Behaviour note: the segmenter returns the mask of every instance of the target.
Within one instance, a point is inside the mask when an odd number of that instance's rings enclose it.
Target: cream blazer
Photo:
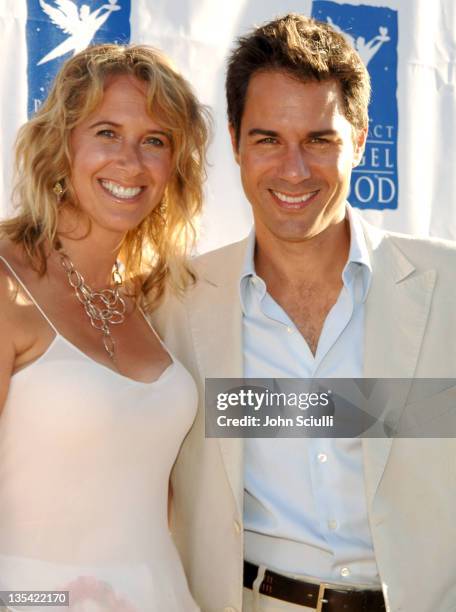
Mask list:
[[[243,539],[243,444],[241,439],[204,439],[204,377],[242,377],[242,329],[239,296],[239,280],[246,244],[244,240],[203,256],[194,261],[198,281],[182,301],[169,295],[153,316],[153,322],[169,348],[192,373],[199,387],[200,407],[195,423],[185,440],[173,471],[173,533],[184,564],[190,587],[203,612],[239,612],[242,608]],[[456,606],[456,439],[370,439],[363,439],[364,466],[369,518],[377,563],[389,612],[455,612]],[[373,269],[373,278],[365,306],[364,377],[406,378],[417,377],[456,378],[456,246],[451,242],[422,240],[383,232],[363,223]]]

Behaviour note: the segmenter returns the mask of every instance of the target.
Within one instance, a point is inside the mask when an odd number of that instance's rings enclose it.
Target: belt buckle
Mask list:
[[[330,585],[326,583],[321,583],[319,586],[319,590],[317,598],[317,603],[316,612],[323,612],[323,605],[328,602],[328,600],[324,598],[325,592],[325,591]]]

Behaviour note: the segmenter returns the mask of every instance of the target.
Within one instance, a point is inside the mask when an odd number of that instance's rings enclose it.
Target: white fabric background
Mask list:
[[[339,4],[366,5],[388,7],[398,11],[399,33],[398,56],[398,102],[399,120],[398,155],[400,200],[398,209],[387,211],[364,211],[363,215],[378,226],[398,231],[456,239],[456,0],[352,0],[344,2],[336,0]],[[201,100],[213,109],[215,133],[209,152],[210,163],[205,214],[202,223],[199,251],[204,251],[241,238],[247,233],[251,222],[249,206],[243,195],[236,166],[232,158],[226,124],[224,92],[225,59],[235,37],[247,31],[253,26],[290,11],[311,14],[311,0],[233,0],[227,2],[209,0],[131,0],[131,41],[151,44],[161,48],[171,56],[177,66],[192,83]],[[15,132],[21,123],[26,120],[27,90],[26,68],[27,58],[25,31],[27,9],[25,0],[0,0],[0,46],[2,50],[0,68],[3,95],[1,101],[1,138],[2,170],[0,176],[1,203],[0,212],[2,216],[10,212],[9,195],[11,184],[11,155]]]

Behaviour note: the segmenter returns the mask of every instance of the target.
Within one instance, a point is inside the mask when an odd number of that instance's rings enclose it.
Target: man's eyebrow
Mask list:
[[[308,135],[309,138],[318,138],[326,136],[337,136],[339,135],[337,131],[333,129],[325,129],[327,130],[311,131]]]
[[[267,130],[259,128],[253,128],[248,132],[248,136],[252,136],[259,135],[276,138],[278,136],[278,132],[271,130]]]
[[[276,131],[272,130],[268,130],[260,128],[253,128],[248,132],[248,136],[255,136],[259,135],[268,137],[277,138],[280,134]],[[338,136],[337,130],[331,129],[326,129],[324,130],[312,131],[307,134],[307,138],[318,138],[326,136]]]

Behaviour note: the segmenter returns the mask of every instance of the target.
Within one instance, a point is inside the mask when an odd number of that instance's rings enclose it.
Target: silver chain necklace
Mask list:
[[[120,292],[122,280],[117,261],[114,265],[112,275],[113,288],[97,291],[93,291],[85,282],[84,278],[76,269],[71,259],[62,249],[58,248],[61,264],[67,275],[68,281],[79,301],[83,306],[92,326],[102,332],[103,345],[113,363],[116,364],[115,342],[111,334],[110,325],[117,325],[123,323],[125,319],[126,303]]]

